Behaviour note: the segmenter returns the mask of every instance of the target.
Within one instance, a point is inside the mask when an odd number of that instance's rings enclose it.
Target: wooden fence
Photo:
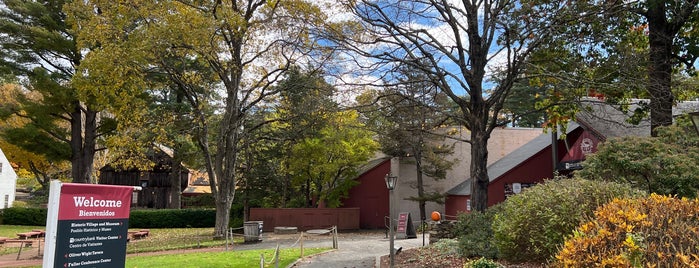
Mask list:
[[[359,216],[360,208],[250,208],[249,221],[263,221],[263,230],[266,232],[272,232],[275,227],[296,227],[301,231],[312,229],[316,229],[329,228],[333,226],[337,226],[338,230],[354,230],[359,229]]]

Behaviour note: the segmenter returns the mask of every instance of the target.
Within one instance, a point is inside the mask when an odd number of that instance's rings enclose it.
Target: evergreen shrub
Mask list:
[[[130,213],[129,224],[129,228],[197,228],[214,227],[215,223],[216,213],[215,209],[160,209],[156,210],[132,210]]]
[[[556,179],[531,187],[519,194],[510,197],[502,204],[502,208],[495,216],[493,223],[494,240],[501,258],[513,262],[535,262],[544,263],[550,261],[555,255],[563,244],[566,237],[572,234],[573,230],[581,223],[592,218],[595,209],[618,197],[635,197],[645,195],[642,191],[632,189],[629,185],[610,182],[585,180],[581,179]]]
[[[497,248],[493,243],[493,236],[492,223],[494,216],[497,211],[499,206],[495,206],[488,209],[483,213],[476,211],[469,213],[464,213],[459,215],[456,225],[456,232],[458,237],[460,254],[465,258],[482,257],[493,259],[497,258],[498,254]]]
[[[2,224],[7,225],[18,225],[39,226],[43,226],[46,224],[47,212],[47,208],[35,208],[15,207],[11,207],[0,210],[0,218],[2,218]]]

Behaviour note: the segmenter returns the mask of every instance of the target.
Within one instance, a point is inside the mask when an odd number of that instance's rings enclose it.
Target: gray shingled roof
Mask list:
[[[488,166],[488,175],[491,182],[504,174],[546,148],[551,145],[551,133],[544,133],[527,143],[516,149],[507,155]],[[455,187],[446,192],[447,194],[454,195],[471,195],[471,179],[469,178]],[[568,134],[579,127],[581,126],[573,121],[568,125],[567,132]]]
[[[384,162],[391,159],[391,157],[382,157],[380,158],[374,159],[361,166],[357,169],[357,175],[355,179],[361,177],[362,175],[378,166]]]
[[[629,112],[622,112],[619,108],[597,100],[590,101],[584,103],[585,109],[576,115],[576,120],[586,127],[590,128],[604,139],[619,137],[632,136],[646,137],[650,135],[650,119],[647,117],[642,119],[638,125],[630,124],[628,121],[634,110],[639,107],[641,103],[648,103],[650,100],[637,99],[633,99],[629,106]],[[688,112],[699,111],[699,101],[688,101],[684,102],[678,102],[673,108],[673,116],[684,114]]]

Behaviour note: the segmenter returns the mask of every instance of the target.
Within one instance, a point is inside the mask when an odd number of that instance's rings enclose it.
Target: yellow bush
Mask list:
[[[599,208],[595,212],[595,219],[578,227],[572,236],[566,240],[563,247],[556,256],[556,262],[554,266],[563,267],[699,267],[699,208],[698,200],[681,199],[653,194],[649,197],[642,199],[616,199],[610,203]]]

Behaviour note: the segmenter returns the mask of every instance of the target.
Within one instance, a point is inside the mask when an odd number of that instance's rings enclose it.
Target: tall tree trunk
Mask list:
[[[415,150],[416,172],[418,196],[419,207],[420,213],[420,219],[425,221],[426,217],[426,203],[424,191],[424,187],[422,167],[421,162],[422,156],[420,150]]]
[[[658,126],[672,125],[672,109],[674,98],[671,88],[672,62],[671,64],[673,39],[676,34],[673,30],[672,26],[668,24],[665,7],[662,1],[649,0],[649,6],[647,14],[647,18],[649,26],[650,65],[649,70],[649,82],[647,86],[647,90],[651,96],[650,104],[651,112],[651,132],[652,136],[657,136],[656,130]]]
[[[482,99],[474,98],[471,104],[473,108],[471,111],[470,121],[471,141],[471,155],[470,176],[472,180],[472,192],[471,190],[472,209],[483,213],[486,209],[488,204],[488,192],[489,178],[487,170],[488,153],[487,146],[490,133],[487,128],[487,123],[489,110],[486,106]]]
[[[73,110],[70,114],[71,134],[70,142],[71,152],[71,170],[72,182],[77,183],[93,183],[92,175],[97,135],[97,112],[86,108],[84,109],[79,101],[73,101]]]
[[[169,193],[169,197],[168,208],[173,209],[179,209],[181,208],[182,176],[181,177],[182,169],[180,155],[179,150],[176,148],[173,149],[172,165],[172,169],[169,178],[171,186]]]
[[[94,159],[96,151],[96,141],[98,137],[98,126],[97,122],[98,112],[92,110],[88,107],[85,112],[84,133],[83,143],[81,155],[81,169],[82,173],[81,175],[87,183],[97,183],[93,176],[94,164]]]
[[[214,235],[214,239],[224,239],[230,222],[230,210],[233,200],[233,195],[222,195],[215,201],[216,211],[216,215]]]
[[[70,141],[71,153],[71,174],[73,183],[87,183],[86,178],[82,176],[83,172],[81,158],[82,160],[82,114],[80,105],[79,101],[75,100],[72,105],[73,105],[73,110],[70,115],[71,119],[70,123],[71,125],[71,137]]]

